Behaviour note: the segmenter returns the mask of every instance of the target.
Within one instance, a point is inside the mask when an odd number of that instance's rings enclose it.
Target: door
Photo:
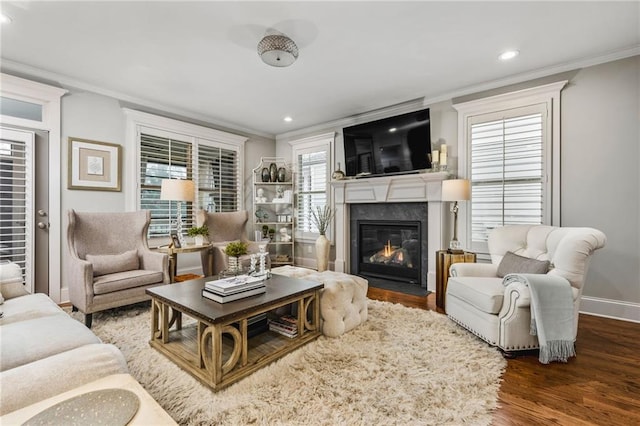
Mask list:
[[[26,289],[31,292],[39,292],[48,293],[48,199],[48,133],[40,131],[37,132],[2,126],[0,130],[0,262],[13,262],[18,264],[22,270]]]

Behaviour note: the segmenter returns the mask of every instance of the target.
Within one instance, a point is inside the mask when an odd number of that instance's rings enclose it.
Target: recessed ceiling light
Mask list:
[[[520,52],[517,50],[508,50],[499,55],[499,59],[504,61],[512,59],[518,56]]]
[[[11,23],[12,21],[12,19],[8,16],[3,13],[0,13],[0,23],[5,24]]]
[[[394,127],[395,128],[391,128],[390,127],[389,132],[394,132],[398,129]]]
[[[293,119],[291,118],[293,117],[287,116],[285,118],[284,116],[284,121],[287,122],[292,122]]]

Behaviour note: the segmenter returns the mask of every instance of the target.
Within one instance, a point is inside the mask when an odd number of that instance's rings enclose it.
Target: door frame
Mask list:
[[[57,303],[62,302],[61,287],[61,253],[63,245],[62,237],[61,190],[61,98],[68,90],[35,82],[0,72],[0,96],[40,105],[42,109],[41,120],[29,120],[0,114],[0,123],[4,125],[10,125],[37,130],[46,130],[49,134],[49,220],[50,224],[49,233],[49,296]]]

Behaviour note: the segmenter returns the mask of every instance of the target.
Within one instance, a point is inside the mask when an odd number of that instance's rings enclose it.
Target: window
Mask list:
[[[455,105],[459,112],[459,130],[460,134],[458,174],[471,180],[472,198],[470,203],[461,206],[463,228],[461,234],[466,241],[465,246],[478,253],[488,253],[487,240],[489,232],[496,227],[515,224],[559,224],[559,116],[560,92],[566,81]]]
[[[334,138],[334,134],[333,133],[291,142],[293,149],[293,155],[296,173],[296,194],[297,198],[296,231],[296,238],[300,240],[314,240],[318,235],[318,230],[310,220],[311,213],[316,207],[328,205],[332,207],[331,189],[329,183],[330,168]],[[330,234],[333,226],[329,226],[327,238],[331,239]]]
[[[496,227],[515,224],[542,224],[545,218],[544,163],[546,151],[543,141],[543,128],[545,124],[546,110],[529,114],[517,109],[510,111],[501,118],[497,119],[485,116],[474,117],[470,128],[472,204],[471,213],[471,241],[486,243],[489,231]]]
[[[138,155],[135,168],[138,172],[139,191],[131,197],[133,206],[151,211],[151,222],[148,233],[148,237],[169,237],[177,209],[177,201],[160,200],[161,184],[163,179],[188,179],[194,181],[197,191],[194,203],[188,202],[182,204],[183,221],[187,229],[194,224],[195,210],[202,209],[218,212],[236,211],[242,209],[243,180],[241,176],[243,145],[247,138],[131,110],[125,110],[128,116],[129,136],[138,148]]]

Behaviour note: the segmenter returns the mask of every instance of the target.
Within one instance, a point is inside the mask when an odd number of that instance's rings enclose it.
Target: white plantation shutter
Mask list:
[[[11,130],[3,128],[0,144],[0,263],[13,262],[20,266],[27,289],[33,289],[32,265],[33,261],[33,197],[34,190],[33,183],[34,174],[33,165],[33,133]]]
[[[475,250],[481,250],[486,244],[489,231],[495,227],[514,224],[545,224],[547,196],[546,181],[547,143],[545,139],[546,109],[544,105],[523,108],[519,108],[496,114],[488,114],[474,117],[470,126],[470,166],[472,189],[471,212],[471,233],[472,245]]]
[[[318,233],[318,229],[310,222],[311,211],[317,206],[323,206],[328,203],[327,198],[328,164],[329,153],[327,149],[323,149],[300,153],[297,157],[297,163],[298,167],[297,174],[297,230],[302,233]]]
[[[149,237],[160,237],[169,236],[171,229],[171,221],[176,219],[177,202],[160,200],[161,183],[162,179],[192,179],[192,143],[169,139],[146,134],[140,134],[140,209],[151,211],[151,222],[148,233]],[[182,203],[182,210],[183,220],[188,228],[192,223],[192,203]]]
[[[238,186],[240,178],[240,172],[238,164],[238,151],[200,144],[198,148],[198,180],[197,185],[198,189],[197,202],[199,207],[214,212],[226,212],[237,211],[240,203],[239,199],[240,193]]]

